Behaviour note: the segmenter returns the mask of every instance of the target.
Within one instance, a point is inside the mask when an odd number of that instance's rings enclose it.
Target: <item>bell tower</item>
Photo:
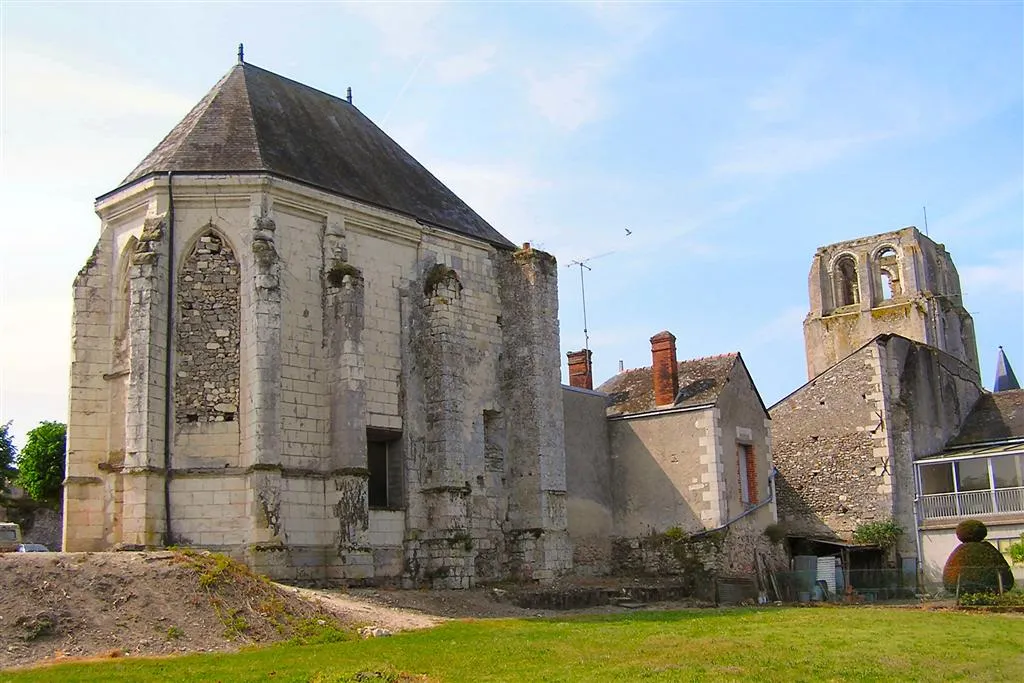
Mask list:
[[[958,273],[945,247],[924,236],[914,226],[899,230],[842,242],[819,248],[813,258],[809,276],[810,311],[804,322],[805,345],[809,380],[813,378],[880,334],[893,333],[935,347],[959,359],[978,373],[979,367],[973,321],[963,304]]]

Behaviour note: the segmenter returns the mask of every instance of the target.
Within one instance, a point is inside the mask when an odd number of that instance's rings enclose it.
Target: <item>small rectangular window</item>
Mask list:
[[[746,505],[754,505],[758,502],[757,495],[757,480],[756,463],[753,446],[749,444],[738,444],[739,485],[741,502]]]
[[[400,442],[397,438],[386,438],[385,434],[368,434],[367,449],[367,466],[369,471],[368,488],[368,503],[370,508],[383,509],[400,509],[403,505],[403,471]]]
[[[388,444],[384,442],[367,442],[369,478],[368,486],[369,508],[388,508],[388,489],[387,482],[388,460]]]

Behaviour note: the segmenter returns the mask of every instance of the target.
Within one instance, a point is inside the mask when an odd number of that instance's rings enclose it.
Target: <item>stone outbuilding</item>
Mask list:
[[[589,360],[589,353],[570,353],[570,377],[576,385],[563,388],[568,482],[568,524],[574,550],[574,569],[579,573],[670,573],[683,571],[664,552],[666,538],[687,539],[716,538],[716,544],[699,548],[704,566],[720,576],[755,574],[756,553],[773,558],[777,551],[764,532],[776,519],[773,466],[769,416],[739,352],[678,362],[674,335],[665,331],[651,338],[652,366],[620,372],[593,391],[587,384],[590,376],[578,366]]]
[[[997,541],[1019,534],[1024,513],[1024,470],[1019,391],[988,393],[981,385],[972,320],[964,306],[955,266],[945,248],[912,227],[822,247],[814,257],[809,278],[810,311],[804,325],[810,381],[770,408],[775,463],[778,469],[779,517],[791,537],[849,543],[860,525],[892,520],[903,530],[894,551],[903,587],[938,585],[943,564],[952,548],[954,525],[968,517],[979,517],[991,525]],[[1001,370],[996,385],[1009,373]]]
[[[562,400],[559,379],[556,263],[552,256],[526,246],[519,250],[347,101],[240,61],[118,186],[95,202],[102,226],[96,247],[75,281],[64,544],[69,552],[184,543],[227,552],[280,579],[384,580],[452,587],[508,578],[550,579],[569,570]]]

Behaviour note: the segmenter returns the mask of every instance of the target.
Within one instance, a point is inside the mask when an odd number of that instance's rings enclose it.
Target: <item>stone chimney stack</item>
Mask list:
[[[676,354],[675,337],[669,331],[662,331],[650,339],[652,355],[652,371],[655,400],[655,406],[660,407],[673,405],[678,391],[678,366]]]
[[[579,388],[589,389],[593,390],[592,365],[592,352],[589,350],[567,352],[569,371],[569,382],[571,386]]]

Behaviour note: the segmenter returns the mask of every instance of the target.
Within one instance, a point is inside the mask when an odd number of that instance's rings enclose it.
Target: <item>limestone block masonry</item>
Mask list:
[[[814,256],[809,276],[810,311],[804,323],[808,379],[812,379],[879,334],[894,333],[939,349],[959,359],[977,372],[979,366],[972,318],[964,306],[958,275],[951,257],[942,245],[934,242],[912,226],[900,230],[838,243],[820,248]]]
[[[102,230],[98,246],[75,283],[75,309],[64,545],[70,551],[181,543],[228,552],[274,578],[304,581],[374,582],[459,588],[484,580],[549,580],[572,569],[572,554],[567,533],[565,464],[557,316],[557,269],[554,257],[528,247],[514,251],[270,175],[183,175],[146,177],[98,201]]]

